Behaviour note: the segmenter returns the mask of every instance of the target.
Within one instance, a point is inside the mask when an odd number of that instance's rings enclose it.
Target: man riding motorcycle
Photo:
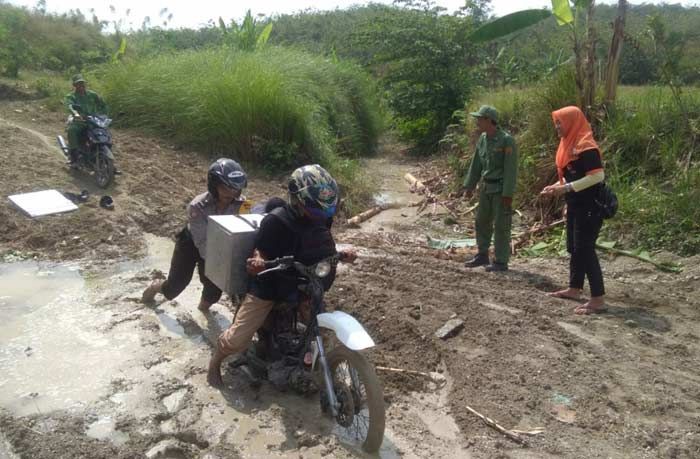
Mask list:
[[[290,177],[288,184],[288,203],[275,209],[262,220],[256,240],[253,258],[247,260],[247,271],[253,275],[265,270],[264,261],[291,255],[306,266],[336,254],[335,242],[330,230],[338,202],[338,186],[332,176],[320,165],[307,165],[295,170]],[[297,290],[296,276],[283,273],[274,273],[260,278],[253,276],[246,296],[239,308],[232,325],[219,336],[216,348],[210,362],[207,380],[213,386],[222,387],[221,364],[227,356],[242,352],[248,347],[254,334],[262,325],[276,302],[284,301]],[[352,263],[356,257],[355,251],[347,249],[339,253],[341,260]],[[335,277],[333,272],[324,286],[327,290]]]
[[[79,146],[87,128],[87,124],[82,117],[90,115],[107,114],[107,106],[103,99],[95,92],[86,89],[86,81],[81,74],[77,74],[72,77],[72,83],[75,90],[64,97],[64,103],[69,113],[78,112],[81,117],[74,117],[66,129],[67,134],[70,159],[70,165],[76,165],[79,159]]]

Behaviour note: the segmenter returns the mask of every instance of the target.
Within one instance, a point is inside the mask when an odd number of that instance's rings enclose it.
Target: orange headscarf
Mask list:
[[[561,139],[556,154],[556,160],[557,172],[561,181],[564,174],[564,170],[569,162],[576,160],[579,154],[587,150],[596,149],[600,156],[600,150],[596,142],[593,137],[593,133],[590,125],[585,116],[579,108],[575,106],[568,106],[552,112],[552,117],[554,122],[559,121],[564,135]]]

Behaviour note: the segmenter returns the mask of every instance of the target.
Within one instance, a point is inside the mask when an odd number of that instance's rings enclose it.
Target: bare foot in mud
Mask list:
[[[552,292],[547,293],[547,296],[555,298],[568,299],[578,301],[582,300],[582,293],[580,289],[568,288],[563,290]]]
[[[221,364],[225,356],[217,349],[211,359],[209,365],[207,376],[207,380],[210,385],[216,388],[220,388],[223,387],[223,382],[221,374]]]
[[[573,312],[578,315],[584,315],[600,313],[605,312],[607,308],[604,301],[604,299],[601,295],[600,297],[593,297],[586,303],[578,307]]]
[[[212,305],[212,303],[210,303],[204,300],[200,300],[200,302],[198,306],[198,310],[204,313],[208,312]]]

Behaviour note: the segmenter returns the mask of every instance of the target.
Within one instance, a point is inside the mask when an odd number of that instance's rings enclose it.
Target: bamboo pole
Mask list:
[[[355,216],[349,219],[347,222],[350,225],[358,225],[363,222],[385,210],[386,206],[376,206]]]
[[[426,187],[423,183],[411,174],[407,172],[404,176],[404,180],[406,180],[409,184],[412,192],[414,191],[419,193],[425,191]]]

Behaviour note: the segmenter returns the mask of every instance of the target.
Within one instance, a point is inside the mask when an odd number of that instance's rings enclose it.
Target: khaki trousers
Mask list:
[[[248,293],[240,306],[233,324],[218,337],[218,347],[220,351],[226,355],[240,353],[246,350],[250,343],[254,334],[263,324],[267,316],[274,305],[274,301],[261,299]]]

